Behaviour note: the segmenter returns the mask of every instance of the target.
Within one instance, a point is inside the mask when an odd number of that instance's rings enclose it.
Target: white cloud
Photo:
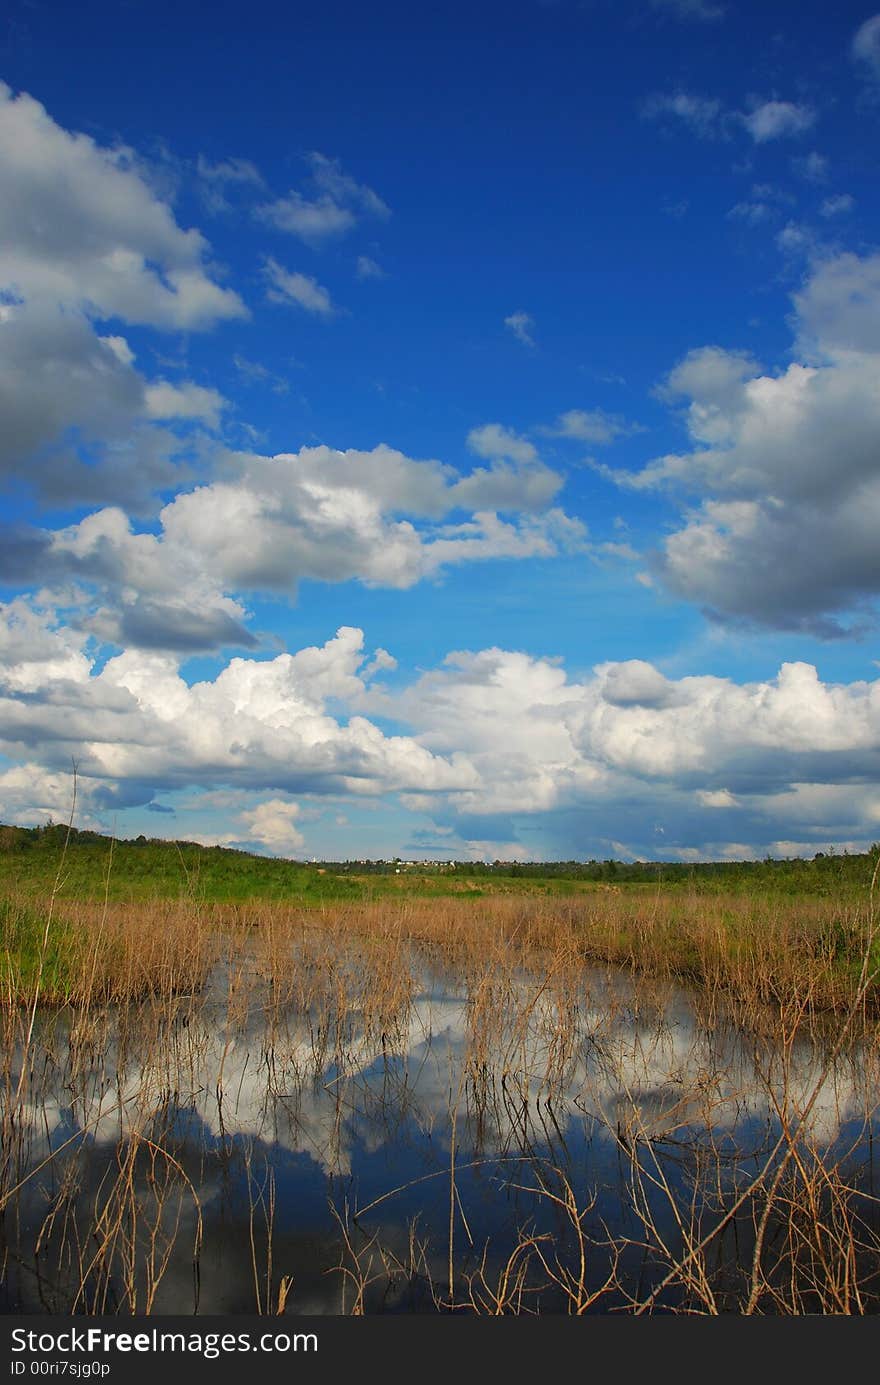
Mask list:
[[[705,22],[712,22],[722,19],[727,11],[726,6],[715,0],[649,0],[655,9],[667,12],[676,17],[683,20],[695,20]]]
[[[26,694],[59,682],[81,682],[87,676],[92,662],[84,652],[86,641],[85,636],[49,616],[47,612],[20,597],[5,605],[0,605],[0,687],[13,694]]]
[[[822,155],[816,151],[812,151],[809,155],[792,161],[796,171],[809,182],[821,183],[827,180],[829,168],[829,161],[827,157]]]
[[[597,445],[613,443],[618,437],[632,434],[639,429],[619,416],[608,413],[602,409],[586,410],[572,409],[560,415],[553,426],[545,430],[549,435],[568,438]]]
[[[180,492],[160,511],[158,532],[137,532],[121,507],[107,506],[64,528],[11,534],[0,556],[0,573],[17,581],[76,582],[82,590],[75,619],[100,639],[125,646],[195,650],[256,643],[245,624],[248,613],[234,593],[254,591],[294,593],[302,579],[405,589],[451,565],[503,558],[548,557],[585,546],[585,527],[552,505],[563,478],[539,459],[530,444],[499,428],[482,439],[489,463],[464,475],[436,460],[414,460],[388,447],[342,452],[322,446],[269,458],[251,454],[226,454],[225,479]],[[206,414],[216,401],[172,391],[162,409]]]
[[[180,228],[170,207],[145,178],[134,152],[124,147],[103,147],[88,136],[64,131],[37,102],[0,84],[0,300],[5,300],[0,315],[0,468],[24,478],[52,505],[96,503],[110,499],[145,507],[156,489],[172,487],[182,447],[172,427],[156,428],[156,420],[176,422],[196,419],[216,428],[224,402],[218,393],[186,381],[146,381],[135,368],[133,350],[119,329],[102,333],[99,324],[111,318],[170,331],[207,329],[222,319],[247,315],[239,295],[220,284],[210,264],[210,247],[197,230]]]
[[[125,338],[117,335],[110,335],[97,338],[101,344],[109,348],[122,366],[126,367],[132,365],[135,359],[135,355]],[[6,320],[13,316],[11,309]]]
[[[335,315],[336,311],[328,291],[314,278],[301,273],[288,271],[274,259],[270,257],[265,260],[264,270],[269,283],[267,298],[274,303],[294,303],[311,313],[321,316],[328,317]]]
[[[853,210],[855,203],[854,198],[848,194],[839,194],[824,199],[820,208],[820,214],[826,218],[831,218],[846,214]]]
[[[740,220],[751,226],[758,226],[776,214],[776,209],[763,202],[741,201],[733,206],[727,214],[730,218]]]
[[[630,855],[674,855],[689,851],[713,857],[791,838],[792,823],[802,844],[871,840],[880,821],[880,681],[824,684],[808,663],[785,663],[774,679],[742,684],[710,675],[673,679],[641,659],[599,664],[588,677],[571,679],[559,661],[496,648],[456,653],[394,694],[367,679],[394,659],[383,650],[369,658],[361,630],[343,626],[327,644],[268,659],[234,658],[214,678],[188,686],[170,655],[130,649],[102,665],[84,652],[82,641],[43,614],[20,608],[5,615],[4,680],[0,688],[0,751],[21,764],[0,774],[0,816],[35,822],[68,806],[70,759],[79,763],[84,807],[89,814],[150,800],[154,793],[193,785],[236,812],[241,831],[221,834],[223,841],[250,839],[274,851],[295,852],[302,848],[302,796],[402,794],[405,806],[430,815],[434,834],[468,843],[475,854],[522,860],[537,853],[519,840],[515,823],[544,815],[580,840],[579,855],[596,853],[596,842],[626,843]],[[389,736],[369,717],[374,713],[411,729]],[[262,796],[242,804],[241,791]]]
[[[70,820],[73,804],[73,781],[71,771],[48,771],[36,763],[28,762],[0,771],[0,821],[21,826],[43,826],[49,821],[66,823]],[[100,821],[91,810],[91,801],[94,792],[99,786],[97,782],[81,778],[77,786],[75,825],[81,829],[100,829]]]
[[[220,319],[243,316],[246,310],[237,294],[215,282],[206,270],[209,246],[198,231],[179,228],[169,207],[158,198],[136,170],[130,150],[103,148],[85,134],[70,134],[55,123],[40,104],[25,94],[15,97],[8,87],[0,83],[0,178],[5,192],[0,202],[0,240],[3,246],[0,284],[27,300],[80,309],[97,318],[113,317],[163,328],[204,329]]]
[[[0,412],[4,421],[0,434],[0,468],[20,473],[24,460],[41,451],[72,427],[89,437],[111,438],[125,435],[135,418],[145,411],[144,383],[133,367],[118,337],[99,338],[81,315],[62,312],[52,305],[40,302],[13,306],[0,322]]]
[[[505,521],[492,511],[476,512],[471,520],[461,524],[446,526],[427,548],[426,557],[429,572],[447,564],[498,559],[550,558],[561,552],[586,551],[586,528],[581,521],[567,516],[562,510],[554,508],[541,515],[524,517],[517,524]]]
[[[705,676],[670,679],[644,661],[602,664],[584,681],[570,681],[558,663],[498,649],[456,654],[393,699],[380,700],[416,729],[419,740],[437,754],[463,750],[479,775],[479,785],[447,795],[448,809],[472,824],[482,816],[577,811],[585,815],[584,833],[602,831],[623,840],[636,831],[639,852],[655,855],[652,821],[664,820],[663,850],[713,839],[701,809],[739,814],[740,831],[747,828],[759,842],[780,837],[779,826],[789,822],[787,795],[792,782],[817,786],[814,798],[802,797],[802,820],[821,833],[844,824],[847,836],[869,836],[876,828],[877,791],[860,798],[857,785],[874,781],[880,743],[880,682],[824,685],[810,664],[784,664],[775,680],[739,685],[728,679]],[[417,808],[420,796],[410,793],[406,801]]]
[[[341,207],[327,196],[314,201],[309,201],[293,190],[287,197],[259,209],[259,216],[278,229],[292,233],[308,243],[313,244],[329,237],[343,235],[354,227],[356,220],[354,213],[347,208]]]
[[[276,855],[298,850],[305,845],[305,837],[294,824],[301,812],[300,804],[276,798],[259,803],[255,808],[240,813],[240,821],[246,825],[248,838],[270,848]]]
[[[356,265],[356,274],[358,279],[363,280],[377,280],[385,278],[385,272],[377,262],[368,256],[362,255],[358,257]]]
[[[469,839],[464,843],[462,855],[464,859],[489,863],[500,861],[508,863],[515,862],[522,863],[537,859],[531,850],[518,842]]]
[[[202,421],[215,430],[219,425],[221,414],[228,403],[217,390],[197,385],[190,381],[173,384],[164,379],[148,386],[145,391],[146,412],[149,418],[164,419],[193,419]]]
[[[393,671],[399,666],[396,658],[383,648],[379,646],[374,653],[373,657],[361,672],[365,680],[381,672]]]
[[[221,183],[235,183],[261,186],[264,181],[259,171],[251,161],[234,157],[214,163],[199,154],[197,161],[197,176],[210,182]]]
[[[202,155],[198,155],[196,167],[196,174],[202,200],[210,212],[217,215],[233,209],[228,194],[230,189],[235,188],[240,190],[261,189],[265,185],[262,175],[252,162],[239,158],[231,158],[213,163]]]
[[[694,448],[690,452],[658,458],[636,474],[604,472],[620,483],[642,489],[670,483],[699,498],[682,528],[668,537],[654,569],[672,590],[718,614],[829,636],[849,627],[839,614],[864,621],[867,602],[880,592],[880,564],[875,537],[880,516],[880,481],[876,471],[880,426],[880,257],[844,254],[816,263],[794,298],[797,360],[778,374],[763,373],[749,357],[714,347],[692,352],[670,377],[666,395],[688,398],[686,421]]]
[[[76,622],[102,640],[119,645],[192,651],[224,645],[252,645],[256,642],[243,625],[247,613],[239,603],[223,593],[215,577],[204,570],[197,551],[175,551],[152,533],[135,534],[126,515],[117,508],[105,508],[66,528],[44,534],[36,559],[37,572],[48,581],[76,581],[83,588],[77,600]]]
[[[777,247],[786,255],[797,257],[809,257],[816,253],[818,246],[818,241],[816,235],[810,227],[794,222],[788,222],[776,237]]]
[[[504,324],[521,343],[528,347],[534,347],[536,343],[532,334],[535,326],[535,322],[531,315],[520,309],[504,318]]]
[[[294,235],[312,246],[317,246],[327,240],[348,234],[363,215],[385,220],[390,214],[389,208],[373,190],[344,172],[339,162],[316,152],[308,156],[311,165],[310,196],[293,189],[285,197],[257,208],[258,217],[278,229]]]
[[[816,112],[804,105],[781,100],[769,100],[755,106],[750,112],[742,114],[741,119],[755,143],[763,143],[784,137],[799,135],[812,127],[816,120]]]
[[[110,659],[100,670],[77,668],[75,677],[58,682],[47,659],[42,683],[23,694],[14,692],[23,680],[19,666],[13,666],[0,705],[3,751],[15,754],[28,744],[50,760],[53,770],[75,759],[86,779],[124,785],[173,787],[191,784],[359,794],[411,788],[452,788],[474,782],[474,772],[463,756],[438,757],[407,736],[387,736],[363,716],[354,714],[345,723],[326,712],[326,700],[358,702],[366,688],[358,670],[365,661],[362,631],[343,626],[328,644],[267,660],[232,659],[214,680],[187,686],[172,655],[130,650]],[[249,820],[251,828],[267,832],[268,820],[259,814]]]
[[[736,798],[726,788],[716,790],[698,790],[697,795],[698,802],[704,807],[711,808],[735,808],[739,806]]]
[[[717,100],[700,96],[680,90],[671,94],[656,94],[648,99],[644,107],[644,114],[649,118],[671,117],[681,121],[701,138],[712,138],[718,134],[723,113],[721,103]]]
[[[880,79],[880,14],[876,14],[864,21],[854,35],[852,43],[852,53],[857,62],[863,65],[872,77]]]
[[[539,457],[534,445],[520,435],[498,423],[489,423],[473,429],[468,433],[467,444],[469,449],[477,455],[488,459],[505,458],[524,464],[536,461]]]
[[[727,111],[719,100],[680,89],[671,93],[654,93],[643,105],[643,114],[649,119],[672,119],[682,122],[697,136],[704,139],[729,137],[736,125],[744,127],[756,144],[803,134],[815,124],[817,117],[814,110],[806,105],[777,99],[755,102],[748,111]],[[813,165],[804,160],[806,176],[815,176],[821,156],[812,155]]]
[[[264,384],[270,387],[275,393],[284,394],[289,391],[289,384],[287,380],[272,371],[260,362],[254,361],[244,356],[240,353],[235,353],[232,358],[232,362],[240,377],[249,384]]]
[[[818,263],[794,299],[798,315],[798,347],[812,357],[840,360],[862,355],[871,358],[880,354],[880,252],[863,256],[844,253]]]
[[[308,156],[312,171],[312,180],[315,186],[338,203],[354,206],[364,213],[383,220],[391,217],[390,209],[380,196],[370,187],[357,181],[344,171],[339,160],[331,158],[315,150]]]

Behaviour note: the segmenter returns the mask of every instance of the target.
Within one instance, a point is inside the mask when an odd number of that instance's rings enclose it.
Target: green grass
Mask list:
[[[32,997],[38,985],[41,996],[47,1003],[62,1001],[69,996],[77,950],[77,940],[72,929],[63,918],[52,917],[41,968],[40,959],[46,934],[46,910],[32,908],[20,901],[8,899],[0,903],[0,998],[22,999]]]
[[[542,867],[457,865],[456,869],[349,863],[315,865],[188,843],[141,839],[117,842],[95,833],[50,826],[43,829],[0,828],[0,921],[4,922],[0,979],[4,994],[34,994],[48,899],[54,900],[54,916],[39,990],[44,999],[64,999],[66,994],[116,993],[120,986],[149,989],[168,966],[193,968],[198,938],[218,929],[237,935],[244,919],[294,920],[308,910],[317,925],[344,918],[344,929],[372,927],[375,920],[435,942],[481,936],[480,929],[511,926],[551,948],[571,944],[579,954],[605,962],[748,988],[759,975],[768,995],[798,978],[821,979],[834,1004],[857,987],[871,911],[869,895],[875,853],[722,869],[694,868],[669,880],[622,865],[617,882],[594,878],[578,863],[547,863]],[[156,937],[182,962],[154,953]],[[880,946],[875,945],[870,972],[880,965]]]
[[[456,862],[455,868],[399,865],[386,862],[329,862],[318,865],[264,857],[225,848],[143,838],[116,842],[97,833],[73,830],[65,857],[59,897],[83,901],[107,898],[115,902],[190,897],[212,903],[268,900],[304,905],[400,897],[401,893],[418,897],[479,896],[501,894],[568,896],[602,887],[631,892],[658,890],[778,898],[808,896],[848,900],[865,893],[880,847],[865,854],[819,854],[812,859],[702,864],[597,862],[495,863]],[[62,824],[30,829],[0,826],[0,895],[46,896],[52,890],[68,831]]]

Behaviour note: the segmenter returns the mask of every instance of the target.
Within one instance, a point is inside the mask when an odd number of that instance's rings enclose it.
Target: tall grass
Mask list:
[[[284,1259],[274,1170],[234,1134],[246,1073],[241,1046],[257,1048],[262,1114],[248,1117],[258,1130],[306,1122],[305,1108],[319,1099],[322,1158],[337,1167],[350,1103],[378,1100],[390,1127],[417,1106],[418,1094],[393,1076],[418,1035],[425,975],[461,999],[461,1040],[441,1114],[443,1159],[425,1185],[443,1184],[446,1228],[389,1234],[383,1216],[412,1189],[393,1187],[364,1205],[334,1201],[339,1311],[369,1312],[393,1301],[473,1314],[554,1311],[853,1313],[880,1309],[877,1222],[856,1167],[856,1154],[874,1119],[870,1076],[850,1146],[829,1147],[815,1123],[843,1064],[871,1065],[877,1034],[878,952],[873,885],[857,900],[789,900],[656,890],[375,899],[323,903],[205,902],[194,881],[188,893],[154,901],[73,900],[60,886],[46,897],[10,896],[0,913],[3,1046],[0,1210],[21,1227],[12,1248],[55,1311],[162,1312],[169,1275],[182,1256],[198,1282],[206,1232],[202,1202],[206,1160],[243,1166],[251,1305],[261,1312],[296,1308],[297,1283]],[[573,1105],[615,1152],[628,1233],[602,1224],[608,1196],[566,1152]],[[472,1170],[485,1162],[512,1204],[513,1242],[498,1253],[475,1235],[466,1190]],[[670,997],[687,984],[700,1029],[689,1053],[665,1057]],[[179,1113],[209,1093],[216,1153],[192,1148]],[[744,1152],[730,1138],[741,1104],[758,1101],[767,1114],[763,1143]],[[76,1129],[53,1134],[49,1108],[60,1083]],[[719,1035],[735,1034],[749,1071],[722,1065]],[[385,1068],[376,1090],[363,1075]]]
[[[299,966],[344,965],[339,941],[356,936],[362,958],[370,956],[385,973],[402,969],[409,947],[416,946],[454,969],[493,957],[502,969],[541,954],[552,970],[572,964],[603,964],[660,977],[688,978],[708,994],[723,990],[762,1004],[785,1004],[794,996],[805,996],[808,1012],[843,1010],[858,990],[867,1009],[876,1005],[880,946],[872,936],[870,907],[864,902],[842,908],[827,900],[777,901],[655,893],[651,896],[597,893],[585,898],[493,896],[481,899],[387,899],[371,903],[329,904],[319,911],[281,904],[205,904],[193,898],[136,903],[39,902],[11,896],[0,907],[0,976],[5,1003],[30,1000],[39,974],[41,1002],[86,1005],[198,989],[221,956],[243,957],[276,987],[279,996],[292,995]],[[55,923],[45,928],[50,907]]]

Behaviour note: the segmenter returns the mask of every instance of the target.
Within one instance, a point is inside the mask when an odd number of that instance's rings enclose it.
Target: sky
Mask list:
[[[721,860],[862,849],[880,837],[880,248],[880,16],[876,4],[729,0],[520,0],[504,4],[270,4],[10,0],[0,41],[0,822],[66,821],[76,772],[76,824],[119,835],[179,838],[304,859]]]

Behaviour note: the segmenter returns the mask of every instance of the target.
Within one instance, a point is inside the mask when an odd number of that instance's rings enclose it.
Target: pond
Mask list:
[[[869,1037],[844,1043],[834,1023],[805,1030],[695,989],[568,962],[453,964],[410,947],[392,975],[354,942],[338,956],[294,958],[286,989],[251,958],[217,965],[203,993],[80,1012],[67,1007],[37,1014],[31,1042],[16,1041],[6,1075],[2,1306],[4,1312],[286,1313],[716,1311],[853,1311],[877,1307],[877,1046]]]

